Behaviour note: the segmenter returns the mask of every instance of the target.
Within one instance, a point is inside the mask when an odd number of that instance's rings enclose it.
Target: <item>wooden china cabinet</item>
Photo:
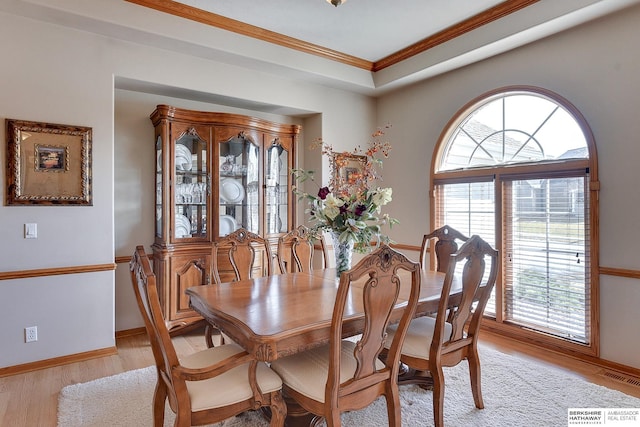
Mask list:
[[[211,258],[212,242],[241,227],[268,239],[275,248],[279,237],[294,228],[295,209],[291,170],[295,165],[295,152],[300,126],[280,124],[256,118],[234,114],[185,110],[166,105],[158,105],[150,117],[155,129],[156,165],[155,241],[152,247],[154,255],[154,267],[160,299],[169,330],[175,334],[201,320],[200,316],[191,309],[185,291],[188,287],[211,283]],[[257,254],[254,267],[256,275],[264,274],[266,266],[263,252]],[[220,259],[222,280],[232,280],[232,269],[228,261]]]

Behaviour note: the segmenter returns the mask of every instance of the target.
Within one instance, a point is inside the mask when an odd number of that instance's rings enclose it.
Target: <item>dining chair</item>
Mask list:
[[[212,243],[212,267],[213,283],[222,283],[220,259],[228,260],[233,271],[231,281],[235,281],[252,278],[254,265],[256,260],[256,256],[260,256],[264,253],[262,260],[266,266],[266,275],[272,275],[272,255],[271,246],[267,240],[256,234],[249,231],[244,228],[240,228]]]
[[[164,422],[165,403],[168,398],[171,410],[176,414],[174,426],[178,427],[216,423],[243,412],[269,405],[271,412],[271,426],[283,426],[287,408],[281,393],[282,381],[264,362],[259,362],[251,355],[235,344],[225,344],[194,353],[178,359],[177,355],[162,315],[155,277],[148,258],[142,246],[137,246],[130,263],[131,278],[138,306],[142,314],[154,357],[157,371],[157,380],[153,400],[154,427],[162,427]]]
[[[341,412],[361,409],[369,405],[380,396],[385,396],[390,426],[401,426],[401,416],[397,379],[400,351],[405,332],[416,310],[420,289],[420,266],[383,243],[378,249],[366,256],[352,269],[341,274],[334,306],[328,344],[273,361],[270,367],[282,377],[284,395],[295,400],[304,409],[315,415],[314,424],[324,417],[329,427],[341,425]],[[386,332],[393,310],[398,305],[401,286],[404,292],[410,288],[409,296],[386,361],[381,361],[378,357],[385,342]],[[364,313],[362,335],[355,340],[343,340],[343,323],[345,316],[345,306],[360,306]],[[409,274],[398,274],[405,269]]]
[[[436,260],[435,270],[439,272],[447,272],[450,255],[456,253],[458,246],[457,240],[464,242],[469,238],[446,224],[428,234],[424,234],[421,246],[419,261],[422,268],[427,269],[427,257],[430,249],[435,252],[435,262]],[[435,239],[435,245],[433,242]]]
[[[263,263],[266,264],[266,275],[272,275],[272,255],[271,246],[267,240],[243,228],[239,229],[221,238],[213,243],[212,248],[212,269],[211,267],[212,280],[214,284],[219,284],[223,282],[221,278],[221,259],[225,260],[225,265],[226,268],[232,268],[231,272],[225,272],[226,275],[231,277],[229,281],[237,281],[252,278],[256,256],[262,256]],[[210,324],[206,324],[204,334],[205,340],[208,347],[214,347],[213,338],[215,328]],[[219,342],[224,343],[225,339],[221,333]],[[228,260],[229,265],[226,264]]]
[[[316,240],[319,240],[324,255],[324,239],[315,239],[308,227],[301,225],[282,236],[278,239],[277,250],[277,258],[279,267],[282,274],[289,272],[310,272],[313,268],[313,258],[315,253],[314,246]]]
[[[326,231],[322,231],[320,234],[320,242],[323,255],[324,268],[336,268],[336,262],[335,251],[333,245],[333,238],[330,233]]]
[[[443,415],[445,386],[443,367],[452,367],[466,359],[469,366],[471,386],[475,405],[479,410],[484,407],[481,390],[481,372],[477,346],[480,325],[485,307],[493,289],[497,274],[498,252],[477,235],[473,235],[460,248],[456,253],[450,256],[441,294],[437,313],[435,317],[424,316],[412,320],[404,340],[400,358],[401,362],[418,371],[430,371],[430,379],[423,377],[415,377],[405,380],[399,379],[399,384],[410,383],[433,382],[433,409],[435,426],[443,426]],[[392,348],[395,333],[405,333],[394,326],[389,326],[386,348]],[[456,264],[464,261],[462,275],[459,281],[454,280]],[[461,293],[454,297],[450,297],[454,282],[461,288]],[[485,266],[489,261],[489,273],[485,277]]]

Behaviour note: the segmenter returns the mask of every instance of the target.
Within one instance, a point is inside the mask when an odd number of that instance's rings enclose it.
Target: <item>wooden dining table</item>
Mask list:
[[[192,287],[186,290],[192,308],[201,315],[211,324],[259,360],[267,362],[328,343],[333,312],[339,282],[335,269],[321,269],[306,273],[291,273],[261,277],[233,282]],[[421,287],[419,301],[415,317],[437,312],[445,273],[422,270],[421,275]],[[343,328],[343,338],[360,334],[363,330],[364,308],[362,302],[362,286],[356,282],[352,287],[345,309]],[[294,401],[285,396],[288,412],[285,426],[308,426],[313,424],[313,417]],[[409,283],[406,287],[401,285],[398,303],[392,314],[391,322],[399,321],[409,295]],[[454,280],[451,299],[455,300],[459,294],[460,286]]]
[[[259,360],[267,362],[324,344],[328,343],[335,299],[339,283],[335,269],[321,269],[306,273],[291,273],[261,277],[233,282],[192,287],[186,290],[192,308],[210,323]],[[421,288],[416,317],[437,311],[444,274],[432,271],[421,272]],[[362,287],[356,283],[353,287],[345,309],[344,338],[362,333],[364,312],[362,301]],[[401,288],[399,301],[390,321],[398,321],[409,294],[408,286]]]

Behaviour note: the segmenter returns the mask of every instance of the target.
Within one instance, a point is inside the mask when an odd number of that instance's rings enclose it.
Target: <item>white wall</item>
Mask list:
[[[392,233],[396,241],[419,246],[423,232],[429,228],[428,188],[432,157],[438,138],[450,118],[469,101],[489,90],[508,85],[533,85],[549,89],[566,98],[580,110],[590,125],[597,145],[601,186],[600,197],[600,266],[640,270],[637,243],[640,239],[640,229],[637,225],[640,196],[637,186],[640,176],[637,163],[640,158],[640,121],[637,116],[640,106],[640,57],[637,53],[637,41],[640,37],[640,6],[625,11],[518,49],[413,86],[383,97],[379,102],[379,119],[393,123],[396,140],[392,156],[384,167],[398,172],[385,181],[394,188],[394,201],[390,206],[393,214],[401,220],[401,225]],[[601,275],[601,358],[640,368],[640,331],[636,326],[640,321],[640,281]]]
[[[152,161],[144,157],[152,130],[148,117],[156,103],[166,100],[161,97],[127,97],[118,92],[118,133],[115,139],[114,79],[120,78],[227,97],[235,95],[267,109],[280,106],[312,114],[322,112],[322,136],[339,147],[366,137],[374,125],[375,101],[365,96],[284,79],[270,74],[254,72],[217,62],[95,35],[0,12],[0,47],[4,58],[0,73],[0,118],[7,118],[93,127],[93,207],[0,206],[0,272],[113,263],[116,255],[129,255],[136,244],[150,245],[149,226],[152,222],[147,191],[141,186],[151,175]],[[0,343],[0,368],[114,346],[114,331],[140,325],[128,286],[127,265],[122,263],[116,272],[89,273],[0,281]],[[35,240],[23,240],[23,225],[26,221],[38,223],[39,237]],[[39,326],[39,341],[24,344],[24,327]],[[0,187],[5,191],[5,175],[0,173]],[[111,8],[131,7],[123,2],[117,2]],[[6,155],[3,149],[1,161],[6,165]],[[151,18],[144,25],[155,25]],[[139,169],[130,166],[139,161]]]

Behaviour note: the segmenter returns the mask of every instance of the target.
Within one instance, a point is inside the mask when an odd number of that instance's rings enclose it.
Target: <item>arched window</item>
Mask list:
[[[597,354],[597,277],[592,271],[597,265],[597,247],[592,230],[597,222],[597,197],[592,193],[598,190],[596,152],[591,131],[579,111],[558,95],[540,88],[526,87],[509,87],[492,91],[471,102],[457,113],[442,134],[433,157],[432,178],[432,219],[434,228],[447,224],[468,235],[478,234],[501,251],[502,266],[493,297],[485,312],[495,320],[484,322],[489,327],[568,349]]]

